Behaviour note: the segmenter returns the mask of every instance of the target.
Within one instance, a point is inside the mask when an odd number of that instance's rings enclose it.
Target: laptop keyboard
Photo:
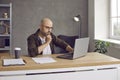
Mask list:
[[[64,54],[56,57],[59,58],[68,59],[72,59],[73,57],[73,53],[66,53]]]
[[[64,54],[64,56],[73,56],[73,53],[66,53],[68,54]]]

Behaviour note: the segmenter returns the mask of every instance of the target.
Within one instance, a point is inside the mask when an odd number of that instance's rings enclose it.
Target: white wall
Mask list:
[[[108,0],[87,0],[89,1],[88,4],[88,11],[89,9],[88,14],[88,23],[89,27],[88,25],[89,32],[88,32],[91,39],[90,42],[90,51],[94,51],[94,39],[106,38],[108,35],[108,19],[109,21],[108,15],[109,17],[108,12]]]
[[[94,6],[95,5],[94,7],[95,11],[94,18],[95,16],[95,32],[94,30],[95,34],[95,37],[93,38],[97,39],[102,38],[107,38],[108,36],[108,29],[109,15],[109,11],[108,13],[109,8],[108,3],[110,1],[106,0],[95,0],[94,4],[95,2]]]

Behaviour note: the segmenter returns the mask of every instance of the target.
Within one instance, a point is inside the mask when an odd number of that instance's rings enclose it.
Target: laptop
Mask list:
[[[68,59],[72,60],[75,59],[82,57],[86,55],[88,51],[89,39],[89,37],[85,38],[80,38],[75,40],[74,52],[72,53],[66,53],[62,55],[57,56],[57,58]]]

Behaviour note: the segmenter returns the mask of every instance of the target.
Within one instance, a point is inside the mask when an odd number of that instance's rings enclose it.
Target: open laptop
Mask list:
[[[85,38],[80,38],[75,40],[74,52],[72,53],[66,53],[62,55],[57,56],[57,58],[68,59],[72,60],[86,55],[88,51],[89,39],[89,37]]]

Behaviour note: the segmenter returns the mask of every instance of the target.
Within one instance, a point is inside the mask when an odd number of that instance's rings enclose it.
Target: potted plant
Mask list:
[[[105,41],[104,41],[99,40],[95,41],[95,50],[93,51],[105,54],[107,51],[108,46],[109,48],[110,43]]]

